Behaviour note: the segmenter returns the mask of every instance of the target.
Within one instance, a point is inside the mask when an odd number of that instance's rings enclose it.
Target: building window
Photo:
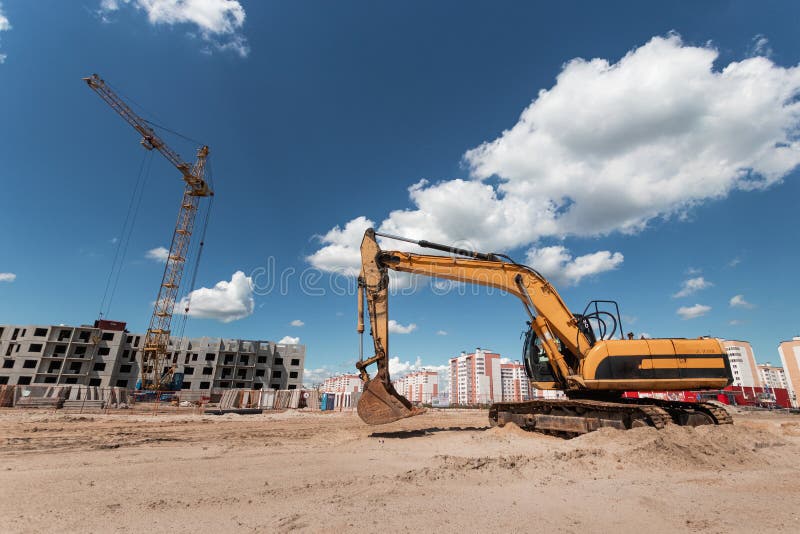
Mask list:
[[[133,340],[133,336],[127,336],[126,339],[126,343],[130,345],[131,344]]]
[[[196,354],[192,354],[192,356],[191,360],[193,361],[197,361],[198,359],[198,354],[194,353]]]
[[[247,370],[245,369],[240,369],[238,370],[237,371],[237,378],[245,379],[246,377]]]
[[[191,387],[191,382],[185,381],[182,384],[181,389],[190,389]]]
[[[75,348],[75,350],[74,354],[77,356],[85,354],[86,351],[86,347],[84,346],[79,346]]]
[[[94,364],[93,369],[95,371],[104,371],[107,364],[99,362]]]
[[[101,339],[107,341],[112,341],[114,338],[114,333],[112,332],[104,332],[102,335]]]
[[[185,367],[184,370],[184,374],[187,375],[193,375],[194,373],[194,368],[192,367]]]
[[[124,365],[121,365],[119,371],[122,373],[130,373],[132,368],[132,366],[128,364]]]
[[[245,386],[246,385],[242,382],[237,382],[235,386],[237,388],[244,388]]]
[[[90,338],[90,332],[85,330],[79,332],[79,340],[83,342],[88,342]]]
[[[200,389],[210,389],[210,382],[201,382],[200,385]]]
[[[270,385],[270,387],[275,390],[278,390],[280,388],[280,384],[274,383]]]
[[[36,360],[25,360],[23,366],[23,368],[35,368],[36,366]]]
[[[101,385],[101,379],[99,378],[93,378],[89,380],[89,386],[93,386],[96,387]]]
[[[294,371],[291,371],[289,377],[292,378],[297,378],[298,376],[298,372]]]
[[[205,357],[205,360],[208,361],[214,361],[215,359],[215,354],[211,353],[207,353]]]
[[[123,351],[122,357],[124,358],[128,358],[130,351],[126,349],[126,350]]]
[[[279,357],[276,357],[274,361],[274,364],[277,365],[283,365],[283,358]]]
[[[263,384],[261,383],[254,383],[253,385],[253,389],[256,390],[260,390],[263,388]]]
[[[266,364],[267,362],[267,357],[265,356],[259,356],[257,359],[257,363],[262,364]]]
[[[261,377],[265,376],[265,370],[263,369],[257,369],[254,376]]]
[[[300,360],[298,359],[292,359],[291,362],[291,366],[296,366],[300,365]]]
[[[99,347],[98,350],[98,355],[102,356],[106,356],[110,354],[110,348],[108,347]]]
[[[118,379],[116,382],[116,387],[127,387],[128,383],[128,380],[122,379]]]
[[[205,375],[212,375],[213,373],[213,368],[209,367],[204,367],[202,371],[202,374]]]
[[[29,376],[20,376],[17,383],[20,385],[27,385],[31,384],[31,377]]]
[[[14,366],[14,360],[9,359],[5,359],[3,362],[3,368],[8,369],[13,368]]]
[[[42,344],[30,344],[29,348],[29,352],[41,352],[42,350]]]
[[[282,376],[282,371],[278,370],[277,370],[273,372],[273,377],[276,378],[281,378]]]
[[[296,385],[292,384],[293,385],[288,385],[288,389],[291,390],[296,389]]]
[[[220,387],[223,388],[229,388],[230,386],[230,382],[228,381],[224,381],[220,382]]]
[[[62,355],[66,353],[67,346],[65,345],[56,345],[54,348],[53,354],[56,355]]]
[[[36,328],[34,331],[34,336],[37,337],[45,337],[47,334],[48,329],[44,328]]]
[[[8,384],[8,381],[9,377],[7,376],[0,376],[0,385]]]

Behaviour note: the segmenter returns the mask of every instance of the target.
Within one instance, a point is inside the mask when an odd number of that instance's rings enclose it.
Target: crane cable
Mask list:
[[[118,240],[112,264],[109,272],[99,310],[98,317],[102,319],[110,310],[113,299],[119,280],[127,251],[147,181],[149,177],[152,160],[152,152],[148,151],[143,155],[137,177],[126,214]]]

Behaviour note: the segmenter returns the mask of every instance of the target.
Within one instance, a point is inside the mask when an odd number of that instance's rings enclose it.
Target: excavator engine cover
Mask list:
[[[357,412],[360,418],[366,423],[372,425],[384,424],[423,413],[426,410],[413,407],[410,402],[396,391],[392,385],[388,384],[377,378],[373,378],[365,384],[364,389],[357,406]]]

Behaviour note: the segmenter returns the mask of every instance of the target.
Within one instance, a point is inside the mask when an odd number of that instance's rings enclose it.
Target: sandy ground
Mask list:
[[[381,427],[367,427],[354,414],[289,412],[256,416],[174,416],[64,415],[55,413],[11,411],[0,413],[0,531],[5,532],[289,532],[436,532],[611,532],[800,532],[800,416],[737,414],[734,426],[621,431],[608,429],[569,440],[527,433],[515,427],[488,428],[485,411],[438,411]]]

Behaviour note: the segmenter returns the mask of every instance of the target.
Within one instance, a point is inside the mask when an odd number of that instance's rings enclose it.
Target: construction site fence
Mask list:
[[[360,397],[360,393],[325,393],[317,390],[301,389],[284,390],[262,389],[258,390],[242,389],[229,389],[215,392],[184,390],[170,391],[133,390],[120,387],[102,387],[79,385],[0,385],[0,409],[35,409],[56,410],[62,413],[89,414],[93,413],[122,414],[201,414],[209,410],[221,411],[254,410],[270,411],[275,410],[300,409],[311,411],[353,411]]]

